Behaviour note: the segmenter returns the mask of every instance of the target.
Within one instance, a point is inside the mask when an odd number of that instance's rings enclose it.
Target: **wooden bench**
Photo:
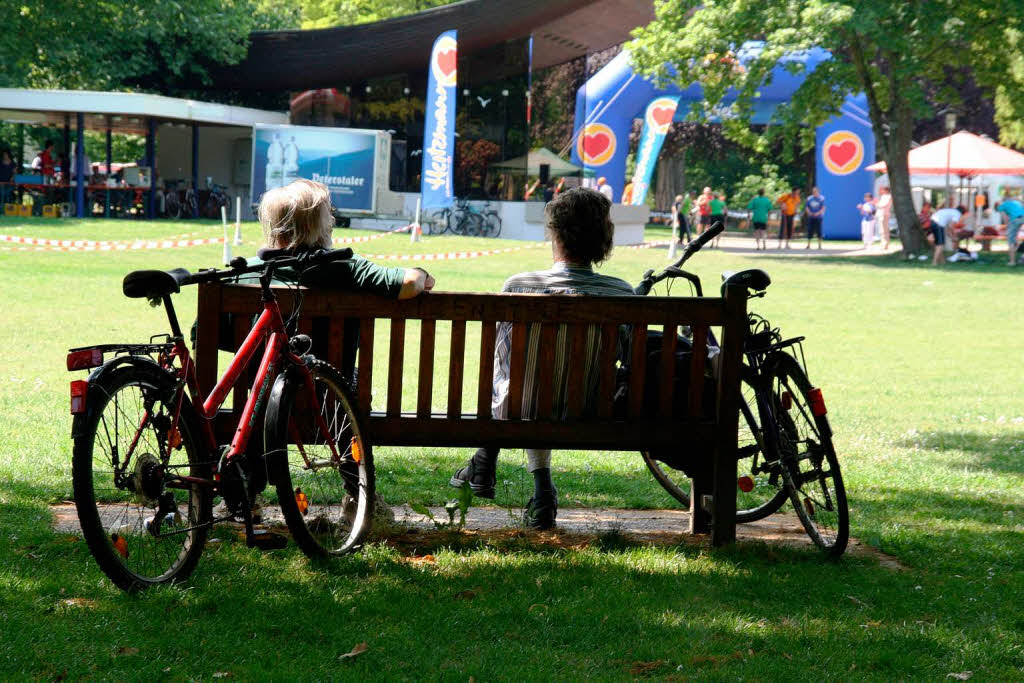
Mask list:
[[[298,332],[317,332],[326,360],[341,368],[344,335],[359,333],[357,401],[371,445],[379,446],[545,448],[614,451],[699,448],[702,455],[694,473],[690,531],[710,534],[714,546],[735,541],[737,418],[742,341],[746,331],[746,291],[732,287],[724,298],[626,297],[432,292],[407,301],[387,300],[367,295],[304,290]],[[261,311],[258,286],[212,283],[200,285],[195,359],[200,390],[204,395],[216,384],[220,316],[232,312],[235,347],[249,331],[250,315]],[[539,325],[538,378],[551,377],[555,360],[554,343],[560,325],[565,325],[571,349],[566,390],[566,419],[553,419],[551,391],[539,391],[537,419],[523,419],[521,415],[529,326]],[[512,323],[509,419],[493,419],[491,409],[496,322]],[[663,330],[658,415],[645,414],[643,400],[648,329]],[[695,343],[688,397],[673,397],[676,330],[685,324],[693,327]],[[612,407],[616,383],[616,340],[622,324],[633,329],[627,408],[617,411]],[[703,406],[707,350],[705,341],[709,327],[715,328],[722,347],[717,363],[717,404],[712,411]],[[600,333],[597,392],[585,397],[584,362],[587,334]],[[418,366],[414,388],[403,381],[407,327],[419,327]],[[240,414],[250,383],[243,379],[235,389],[232,410]],[[283,288],[276,291],[283,312],[291,311],[295,293]],[[448,345],[450,362],[442,369],[434,358],[439,343]],[[227,414],[219,428],[230,434],[239,418]],[[673,417],[673,400],[685,400],[685,418]],[[466,372],[467,358],[480,360],[475,374]],[[451,328],[447,339],[438,340],[438,323]],[[440,411],[431,404],[436,393],[446,398]],[[388,363],[373,363],[383,353]]]

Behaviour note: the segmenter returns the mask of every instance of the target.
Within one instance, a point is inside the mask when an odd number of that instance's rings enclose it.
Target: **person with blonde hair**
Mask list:
[[[297,252],[332,248],[331,236],[335,221],[331,206],[329,190],[324,184],[300,178],[285,186],[273,189],[263,194],[258,207],[258,218],[263,231],[267,249],[277,250],[284,249]],[[302,284],[331,289],[367,291],[382,296],[401,299],[411,298],[434,287],[434,278],[422,268],[391,268],[379,266],[353,254],[351,258],[324,264],[301,275]],[[282,278],[289,278],[289,270],[284,269],[277,271]],[[297,282],[299,276],[292,275]]]

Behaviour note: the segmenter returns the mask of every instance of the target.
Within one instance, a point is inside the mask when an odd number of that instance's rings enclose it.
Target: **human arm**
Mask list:
[[[413,298],[425,291],[429,291],[435,286],[435,279],[425,270],[421,268],[413,268],[409,269],[404,269],[404,278],[397,298],[401,300]]]

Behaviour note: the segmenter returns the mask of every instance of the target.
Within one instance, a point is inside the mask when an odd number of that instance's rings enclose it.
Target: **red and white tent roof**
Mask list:
[[[949,137],[940,139],[911,150],[908,155],[908,164],[911,174],[945,174],[948,170],[951,174],[964,177],[969,177],[981,174],[1024,174],[1024,155],[988,139],[962,130]],[[867,170],[886,172],[885,162],[878,162],[867,167]]]

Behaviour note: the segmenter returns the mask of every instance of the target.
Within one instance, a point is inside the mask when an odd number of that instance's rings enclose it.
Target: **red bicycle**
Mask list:
[[[164,306],[171,331],[142,344],[106,344],[71,349],[67,357],[68,370],[91,369],[88,379],[71,382],[74,496],[83,535],[99,566],[116,585],[127,591],[186,579],[196,567],[211,526],[222,521],[242,521],[248,546],[270,550],[286,546],[286,536],[255,528],[252,509],[255,496],[272,484],[292,537],[306,554],[315,557],[343,554],[359,547],[372,523],[374,473],[371,446],[365,443],[350,383],[332,366],[307,354],[311,341],[304,335],[291,336],[270,284],[277,269],[288,266],[299,270],[352,255],[346,250],[298,255],[282,251],[262,253],[263,263],[252,266],[238,258],[225,270],[208,269],[192,274],[183,269],[134,271],[124,278],[123,294]],[[209,396],[200,396],[194,366],[170,298],[184,285],[233,279],[258,272],[264,310]],[[265,346],[253,386],[230,444],[218,444],[213,426],[219,408],[261,346]],[[219,496],[224,500],[225,514],[215,519],[212,502]],[[258,438],[259,417],[265,413],[263,439]],[[291,318],[297,319],[300,300]]]

